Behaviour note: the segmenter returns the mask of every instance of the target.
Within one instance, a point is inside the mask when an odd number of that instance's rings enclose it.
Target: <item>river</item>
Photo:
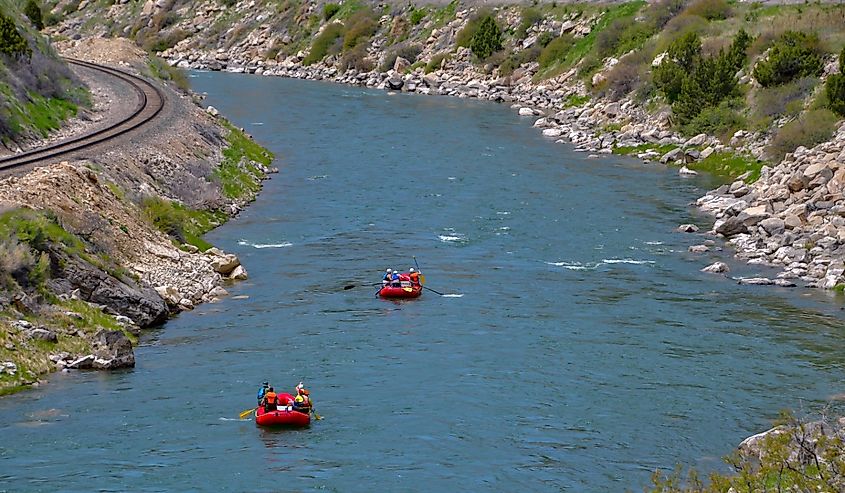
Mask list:
[[[715,182],[707,177],[680,178],[675,169],[615,156],[594,159],[548,140],[507,106],[471,100],[402,95],[321,83],[218,73],[194,73],[193,84],[216,107],[277,154],[280,173],[267,182],[260,198],[236,219],[208,235],[209,241],[238,254],[250,272],[250,280],[229,287],[232,297],[183,314],[144,338],[135,370],[54,374],[43,387],[0,399],[0,491],[434,491],[641,491],[655,468],[670,470],[678,463],[708,471],[725,469],[719,460],[747,436],[765,430],[783,407],[813,411],[842,391],[842,300],[816,291],[747,286],[698,269],[730,252],[687,253],[703,237],[675,232],[678,223],[710,224],[688,204]],[[255,390],[267,378],[285,392],[304,379],[323,419],[300,431],[268,431],[235,418],[254,403]],[[415,255],[432,291],[406,303],[377,299],[374,286],[384,269],[412,267]],[[732,262],[733,275],[754,270]]]

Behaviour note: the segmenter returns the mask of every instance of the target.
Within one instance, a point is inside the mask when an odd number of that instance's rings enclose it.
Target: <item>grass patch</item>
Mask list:
[[[172,83],[179,89],[185,92],[190,91],[190,84],[188,79],[183,70],[177,67],[172,66],[162,59],[151,54],[149,57],[148,65],[151,75],[155,78],[164,81],[168,81]]]
[[[635,1],[616,5],[609,7],[593,27],[590,33],[582,38],[575,40],[565,54],[560,58],[558,63],[550,66],[547,70],[539,72],[535,78],[539,80],[556,76],[573,66],[590,53],[594,46],[599,33],[608,27],[613,21],[635,15],[646,2],[642,0]]]
[[[634,155],[643,153],[649,151],[655,151],[662,155],[679,147],[674,144],[663,144],[645,143],[634,146],[615,146],[611,149],[614,154],[629,155]]]
[[[250,198],[257,194],[261,187],[260,183],[265,174],[253,163],[259,163],[268,167],[274,158],[273,154],[256,143],[240,130],[229,123],[223,123],[229,131],[227,138],[229,145],[223,152],[224,160],[214,173],[215,177],[220,180],[224,195],[229,198],[236,199]]]
[[[143,211],[145,215],[155,227],[172,238],[177,247],[187,243],[196,247],[204,252],[213,246],[202,238],[204,234],[223,222],[227,219],[226,213],[219,211],[207,211],[190,209],[179,203],[156,197],[151,197],[144,200],[141,205]]]
[[[744,181],[749,184],[754,182],[759,179],[762,167],[765,163],[757,159],[750,155],[725,152],[714,152],[703,160],[686,165],[691,169],[698,171],[702,171],[716,176],[725,178],[731,181],[744,174],[749,173]]]
[[[29,93],[30,101],[20,105],[13,105],[10,109],[10,123],[13,133],[18,134],[27,128],[39,133],[42,137],[48,136],[50,132],[59,129],[64,121],[77,114],[78,109],[77,105],[70,101],[56,98],[46,98],[34,93]]]
[[[564,108],[578,107],[583,105],[587,103],[591,99],[590,96],[586,95],[570,94],[564,102]]]

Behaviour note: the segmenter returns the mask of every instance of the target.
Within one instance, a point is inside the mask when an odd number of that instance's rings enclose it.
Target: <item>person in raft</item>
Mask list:
[[[278,398],[275,392],[273,387],[269,387],[263,398],[263,402],[262,403],[264,407],[264,411],[268,412],[277,410]]]
[[[306,414],[310,413],[312,405],[309,395],[309,391],[303,387],[302,381],[296,388],[296,396],[294,400],[293,406],[293,410]]]
[[[269,382],[265,381],[259,389],[257,395],[257,399],[259,403],[260,404],[269,387]]]
[[[401,283],[399,271],[394,269],[391,280],[391,286],[394,287],[401,287]]]
[[[412,284],[412,285],[416,286],[420,286],[420,273],[415,271],[415,270],[412,266],[409,270],[409,277]]]
[[[391,282],[392,278],[392,269],[388,268],[388,270],[387,268],[383,277],[382,284],[383,286],[387,286]]]

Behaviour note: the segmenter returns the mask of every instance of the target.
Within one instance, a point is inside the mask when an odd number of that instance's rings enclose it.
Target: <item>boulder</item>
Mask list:
[[[216,286],[210,290],[208,294],[212,297],[216,297],[218,298],[226,296],[229,294],[227,290],[220,286]]]
[[[561,136],[562,135],[562,131],[558,128],[547,128],[542,131],[542,135],[548,137],[556,138]]]
[[[676,148],[671,150],[666,153],[661,157],[660,162],[664,164],[675,161],[681,158],[683,154],[683,150],[679,148]]]
[[[711,273],[726,273],[730,271],[729,266],[722,262],[716,262],[701,269],[702,272]]]
[[[822,173],[827,170],[832,178],[832,173],[827,164],[828,163],[813,163],[808,166],[803,172],[803,177],[809,181],[814,179],[818,175]]]
[[[691,176],[698,175],[698,172],[695,171],[690,169],[685,166],[682,166],[679,170],[679,174],[682,175],[686,175]]]
[[[752,226],[769,217],[766,205],[760,205],[758,206],[748,207],[741,212],[737,217],[741,221],[747,226]]]
[[[809,182],[810,181],[804,178],[803,174],[799,173],[794,173],[787,179],[786,184],[789,190],[793,192],[797,192],[801,190],[806,187]]]
[[[702,133],[693,137],[686,142],[686,145],[691,146],[698,146],[702,145],[706,142],[707,138],[707,134]]]
[[[231,254],[227,254],[222,256],[215,256],[211,263],[212,268],[218,273],[225,276],[230,274],[234,269],[240,265],[240,262],[237,256]]]
[[[131,342],[122,331],[113,331],[101,329],[93,336],[94,354],[95,358],[92,362],[92,367],[98,369],[110,369],[130,367],[135,367],[135,358]]]
[[[28,331],[27,335],[30,339],[46,341],[54,343],[58,342],[57,334],[53,331],[49,330],[45,328],[40,327],[38,328],[34,328]]]
[[[402,57],[397,57],[394,64],[393,69],[396,73],[402,73],[412,64],[408,60]]]
[[[93,367],[94,361],[96,359],[94,355],[86,355],[75,360],[67,364],[67,368],[76,369],[89,369]]]
[[[710,250],[708,246],[706,245],[700,244],[702,245],[693,245],[688,248],[689,253],[698,253],[696,254],[704,253]]]
[[[206,109],[206,113],[210,115],[215,118],[219,116],[219,110],[218,110],[213,106],[208,106]]]
[[[390,77],[385,82],[385,87],[391,90],[401,90],[404,84],[403,78],[395,77]]]
[[[246,269],[241,265],[240,265],[234,269],[229,276],[229,279],[234,280],[247,280],[248,276]]]
[[[699,231],[699,227],[693,224],[681,224],[677,229],[677,231],[681,232],[690,233],[694,233]]]
[[[737,217],[730,217],[723,222],[715,229],[716,233],[721,234],[726,237],[730,237],[739,234],[748,232],[747,226]]]
[[[95,304],[103,305],[115,313],[127,316],[140,326],[145,327],[161,324],[166,320],[169,313],[167,306],[161,296],[153,289],[139,286],[131,279],[120,280],[92,265],[78,258],[68,256],[62,252],[51,250],[51,257],[55,256],[57,261],[53,264],[62,266],[60,276],[66,280],[72,289],[79,289],[80,298]]]
[[[785,221],[779,218],[775,217],[771,217],[761,221],[760,226],[771,236],[783,233],[785,229]]]
[[[534,115],[534,111],[530,108],[526,107],[520,107],[518,111],[518,115],[521,116],[532,116]]]

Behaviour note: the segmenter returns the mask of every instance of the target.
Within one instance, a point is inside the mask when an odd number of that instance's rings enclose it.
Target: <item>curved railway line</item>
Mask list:
[[[121,70],[75,59],[66,58],[67,63],[99,71],[122,80],[130,85],[138,94],[138,103],[131,114],[117,122],[106,127],[46,146],[33,149],[20,153],[0,158],[0,173],[23,166],[81,151],[123,135],[145,124],[156,117],[164,109],[165,97],[162,91],[153,84],[142,78]]]

